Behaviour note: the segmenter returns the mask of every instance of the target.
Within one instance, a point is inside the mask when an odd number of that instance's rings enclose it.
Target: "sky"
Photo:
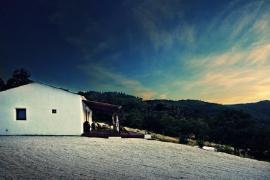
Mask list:
[[[234,0],[230,1],[202,0],[90,0],[10,0],[0,2],[0,77],[7,80],[15,69],[24,68],[31,72],[33,80],[76,91],[94,90],[99,91],[116,91],[134,95],[147,99],[195,99],[212,102],[226,104],[253,102],[270,99],[270,0]]]

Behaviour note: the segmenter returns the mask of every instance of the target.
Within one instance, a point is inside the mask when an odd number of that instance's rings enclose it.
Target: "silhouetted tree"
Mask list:
[[[0,91],[4,90],[5,88],[5,84],[4,80],[0,78]]]
[[[20,69],[18,69],[14,71],[12,77],[9,79],[8,80],[6,86],[8,88],[12,88],[27,84],[31,82],[33,82],[29,79],[31,75],[27,70],[26,70],[22,68]]]
[[[198,136],[196,141],[198,146],[200,147],[198,148],[203,148],[204,144],[204,137],[202,136]]]

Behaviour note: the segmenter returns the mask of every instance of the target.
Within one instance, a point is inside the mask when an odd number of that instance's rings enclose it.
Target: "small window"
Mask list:
[[[24,108],[17,108],[16,111],[16,120],[26,120],[26,109]]]
[[[52,113],[55,114],[57,113],[57,110],[56,109],[52,109]]]

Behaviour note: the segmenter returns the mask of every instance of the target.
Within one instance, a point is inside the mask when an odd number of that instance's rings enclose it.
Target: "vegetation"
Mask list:
[[[226,106],[194,100],[182,100],[178,101],[162,100],[157,100],[143,101],[141,98],[116,92],[96,92],[91,91],[87,92],[80,92],[80,94],[84,95],[87,99],[121,105],[122,105],[122,109],[120,121],[123,126],[147,130],[155,133],[159,133],[168,136],[179,137],[179,143],[187,144],[189,139],[194,139],[197,143],[199,147],[203,146],[205,141],[211,142],[225,145],[219,147],[218,150],[231,153],[231,146],[233,150],[233,154],[239,155],[243,155],[257,159],[270,160],[270,115],[266,121],[266,119],[262,120],[258,119],[251,111],[241,109],[234,106]],[[270,103],[269,101],[268,107],[270,107]]]
[[[270,112],[269,114],[270,101],[264,101],[257,103],[234,105],[222,105],[193,100],[181,100],[177,101],[165,100],[155,100],[143,101],[142,98],[116,92],[100,92],[90,91],[86,92],[79,92],[79,94],[84,95],[88,100],[97,101],[121,105],[122,107],[120,118],[121,125],[133,128],[142,129],[167,136],[179,138],[179,143],[187,144],[189,139],[195,140],[200,148],[207,142],[211,142],[222,145],[218,149],[222,151],[229,152],[233,150],[233,154],[246,156],[270,161]],[[0,78],[0,91],[33,82],[30,79],[30,73],[23,69],[14,70],[12,77],[5,82]],[[103,116],[94,112],[94,119],[107,121],[111,121],[111,116]]]
[[[0,78],[0,91],[1,91],[12,88],[27,84],[31,82],[33,82],[29,79],[31,75],[27,70],[26,70],[22,68],[20,69],[18,69],[14,71],[11,78],[7,80],[6,84],[3,79]]]
[[[0,78],[0,91],[4,90],[5,88],[5,84],[4,80]]]

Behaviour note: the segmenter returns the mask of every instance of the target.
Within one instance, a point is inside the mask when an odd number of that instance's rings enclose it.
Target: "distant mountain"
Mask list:
[[[228,109],[228,108],[222,105],[213,103],[210,103],[198,100],[180,100],[176,101],[168,100],[146,100],[148,101],[143,101],[145,102],[151,107],[159,111],[158,109],[166,111],[166,109],[170,109],[179,108],[180,114],[185,117],[190,117],[205,118],[213,116],[219,113],[224,110]]]
[[[199,145],[205,140],[219,144],[228,145],[234,147],[234,153],[239,154],[240,150],[258,159],[270,160],[270,101],[263,101],[255,103],[228,105],[224,105],[195,100],[180,100],[176,101],[168,100],[142,100],[142,98],[116,92],[99,92],[89,91],[78,93],[84,95],[87,99],[96,101],[105,102],[113,104],[121,105],[122,107],[119,117],[122,126],[124,126],[141,129],[174,137],[179,137],[179,142],[186,144],[189,137],[195,139]],[[107,122],[111,122],[111,116],[104,116],[93,112],[93,119],[103,120]]]
[[[176,101],[168,100],[146,100],[148,101],[144,101],[148,104],[154,106],[158,104],[163,104],[167,106],[176,106],[180,107],[184,109],[188,109],[187,108],[191,110],[192,109],[195,111],[202,113],[209,113],[217,111],[226,110],[224,109],[228,108],[220,104],[206,102],[198,100],[180,100]]]
[[[225,110],[235,110],[242,111],[248,114],[254,119],[258,122],[265,124],[270,125],[270,101],[266,100],[254,103],[238,104],[227,105],[223,105],[219,104],[206,102],[198,100],[180,100],[176,101],[168,100],[147,100],[145,101],[148,105],[153,106],[163,105],[167,107],[177,106],[178,107],[186,114],[192,114],[193,118],[194,116],[205,117],[210,117],[219,113]]]
[[[262,101],[254,103],[239,104],[231,105],[227,105],[227,107],[230,107],[238,110],[242,110],[250,114],[253,118],[265,123],[270,124],[270,102],[269,100],[266,100]]]

